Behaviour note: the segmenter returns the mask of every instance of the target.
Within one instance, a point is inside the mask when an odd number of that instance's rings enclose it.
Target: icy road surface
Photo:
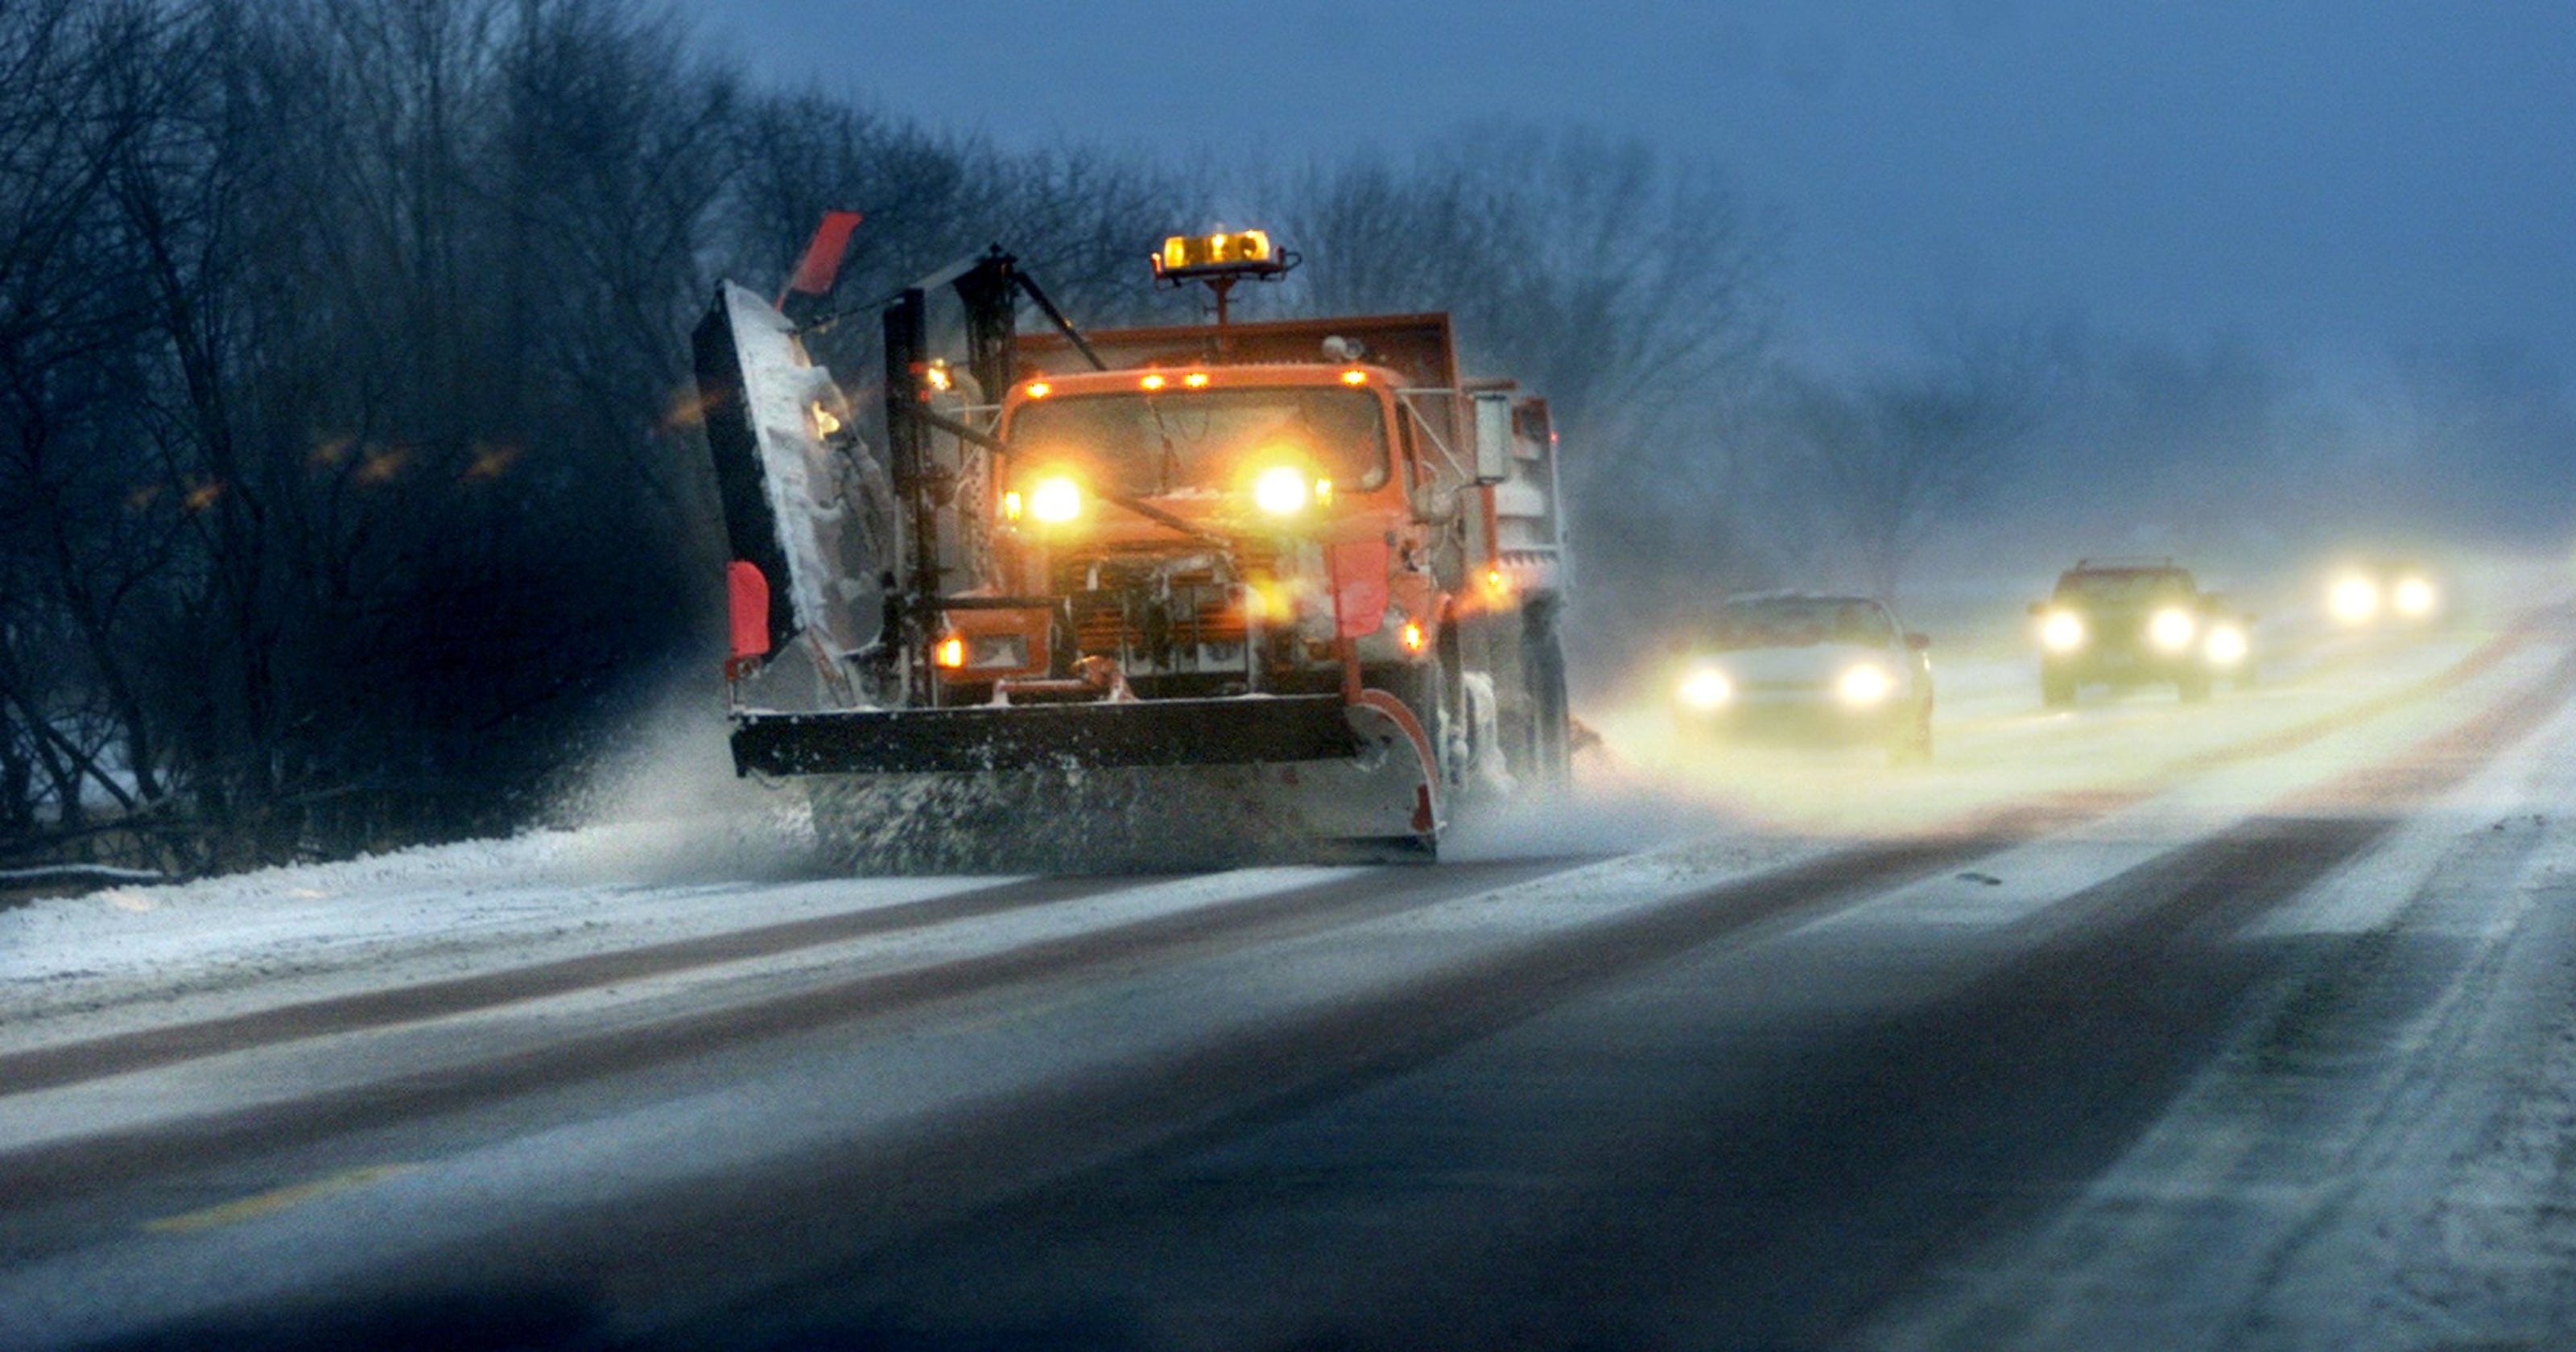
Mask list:
[[[2150,691],[2040,712],[2021,656],[1943,656],[1939,764],[1893,772],[1868,755],[1677,757],[1651,698],[1597,716],[1608,743],[1576,801],[1466,824],[1451,861],[1432,868],[1270,869],[1162,878],[827,879],[802,871],[770,822],[679,818],[27,905],[0,917],[0,1347],[979,1348],[2375,1348],[2576,1347],[2576,614],[2551,606],[2414,642],[2316,637],[2279,646],[2262,685],[2192,708]]]

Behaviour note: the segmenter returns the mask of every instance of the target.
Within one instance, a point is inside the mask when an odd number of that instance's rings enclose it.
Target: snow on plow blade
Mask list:
[[[863,871],[1122,871],[1217,868],[1254,863],[1425,860],[1435,856],[1436,794],[1417,732],[1378,703],[1346,705],[1335,696],[745,715],[734,735],[736,763],[744,773],[800,777],[807,784],[820,844],[841,864]]]

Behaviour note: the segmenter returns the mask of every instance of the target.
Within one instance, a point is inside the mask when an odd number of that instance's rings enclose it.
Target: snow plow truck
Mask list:
[[[1429,860],[1458,805],[1566,778],[1570,727],[1558,629],[1567,567],[1553,430],[1545,401],[1504,381],[1462,379],[1450,319],[1441,313],[1233,323],[1227,296],[1237,282],[1275,280],[1298,261],[1257,230],[1170,238],[1149,260],[1156,283],[1213,291],[1214,323],[1085,332],[997,245],[872,305],[883,328],[879,382],[839,381],[808,353],[818,314],[856,216],[835,214],[779,302],[725,283],[693,337],[698,394],[730,543],[728,698],[736,773],[805,785],[824,850],[858,870],[1197,868],[1250,862]],[[860,404],[881,410],[863,439]]]

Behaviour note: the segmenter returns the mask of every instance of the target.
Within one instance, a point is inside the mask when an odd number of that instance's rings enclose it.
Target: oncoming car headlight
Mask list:
[[[2080,615],[2068,610],[2052,610],[2045,615],[2039,628],[2039,638],[2043,647],[2052,652],[2063,653],[2070,652],[2082,646],[2086,639],[2086,627]]]
[[[2212,627],[2205,641],[2204,652],[2206,658],[2211,664],[2222,667],[2231,667],[2242,663],[2248,654],[2250,645],[2245,630],[2234,624],[2221,624]]]
[[[2148,638],[2155,647],[2169,653],[2182,651],[2190,645],[2197,632],[2197,623],[2189,612],[2179,607],[2169,606],[2156,611],[2149,621]]]
[[[1845,670],[1836,683],[1836,693],[1843,702],[1856,706],[1870,706],[1883,702],[1894,692],[1895,680],[1884,667],[1864,662]]]
[[[2337,579],[2330,587],[2327,599],[2329,612],[2337,622],[2347,625],[2361,625],[2376,617],[2381,601],[2378,586],[2369,578],[2359,574],[2350,574]]]
[[[1708,666],[1693,670],[1681,680],[1677,693],[1684,704],[1698,710],[1713,710],[1729,702],[1734,694],[1732,683],[1723,671]]]
[[[2410,576],[2398,581],[2391,595],[2391,606],[2399,615],[2411,619],[2419,619],[2431,614],[2438,598],[2430,582],[2421,577]]]

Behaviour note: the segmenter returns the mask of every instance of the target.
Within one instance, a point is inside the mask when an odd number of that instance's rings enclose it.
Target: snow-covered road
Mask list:
[[[1940,763],[1893,773],[1870,756],[1675,758],[1651,701],[1595,713],[1608,744],[1576,799],[1467,823],[1436,868],[1267,869],[1167,878],[837,879],[810,873],[789,811],[701,812],[172,887],[128,888],[0,912],[0,1346],[475,1346],[2232,1347],[2569,1346],[2576,1323],[2576,831],[2576,619],[2550,610],[2410,643],[2322,639],[2281,655],[2261,687],[2189,709],[2152,693],[2039,712],[2016,657],[1945,659]]]

